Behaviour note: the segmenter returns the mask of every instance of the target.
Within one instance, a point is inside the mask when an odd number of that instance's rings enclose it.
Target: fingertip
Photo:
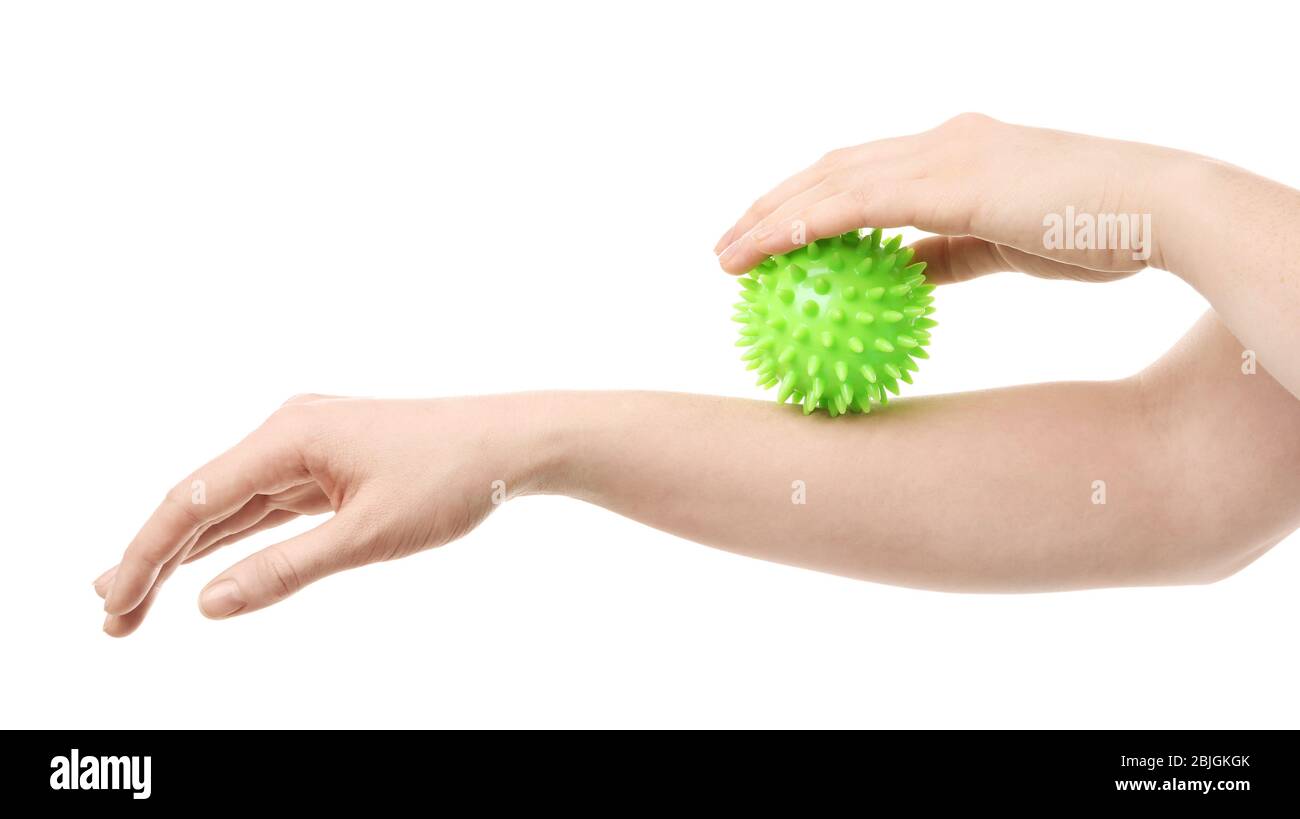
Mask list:
[[[139,604],[131,605],[126,605],[119,603],[115,603],[112,599],[112,591],[111,589],[105,600],[104,610],[106,614],[113,616],[124,616],[134,611]]]
[[[923,263],[927,266],[923,270],[927,283],[936,285],[946,283],[948,278],[948,267],[945,249],[941,241],[937,243],[933,240],[947,240],[942,236],[929,236],[911,243],[905,246],[912,251],[912,263]]]
[[[225,619],[238,613],[246,608],[247,602],[236,579],[223,578],[214,581],[202,590],[199,599],[199,607],[202,614],[210,619]]]
[[[128,612],[120,615],[110,614],[104,620],[103,629],[110,637],[125,637],[135,632],[141,625],[148,614],[157,596],[157,588],[148,591],[142,601]]]
[[[725,270],[736,275],[745,274],[769,257],[789,252],[798,246],[784,232],[770,227],[755,229],[735,240],[719,260]]]
[[[724,272],[732,276],[742,276],[749,268],[736,256],[726,259],[720,259],[719,262],[721,267]]]
[[[93,587],[97,595],[102,598],[106,599],[108,594],[112,587],[112,582],[117,570],[117,566],[114,566],[99,576],[93,583]]]
[[[733,224],[733,227],[727,230],[717,242],[713,248],[713,252],[718,255],[726,248],[730,245],[732,237],[736,230],[736,228]]]
[[[121,605],[122,590],[118,587],[123,584],[118,583],[118,578],[115,576],[112,582],[107,585],[104,596],[104,611],[110,615],[120,615],[130,610]]]
[[[105,610],[109,615],[125,615],[134,610],[144,601],[158,576],[159,569],[147,569],[128,563],[122,565],[114,576],[106,595]]]
[[[728,264],[728,262],[723,262],[720,258],[719,265],[723,272],[732,277],[737,277],[744,274],[745,270],[739,269],[735,269]]]
[[[104,609],[105,613],[111,616],[120,616],[129,613],[133,607],[122,604],[120,600],[120,595],[116,595],[116,583],[113,588],[109,589],[104,600]]]
[[[719,256],[718,261],[723,270],[732,273],[731,262],[739,251],[738,242],[730,242]]]
[[[751,234],[746,234],[732,242],[719,257],[719,263],[723,270],[734,275],[741,275],[751,269],[766,254],[760,254],[756,251]]]
[[[121,638],[127,636],[134,631],[135,625],[131,623],[124,618],[116,615],[107,615],[103,623],[102,630],[109,636],[115,638]]]
[[[939,285],[956,284],[1006,269],[1005,260],[998,256],[993,244],[973,236],[958,236],[936,235],[923,238],[909,245],[914,250],[913,262],[926,262],[925,277],[929,283]]]

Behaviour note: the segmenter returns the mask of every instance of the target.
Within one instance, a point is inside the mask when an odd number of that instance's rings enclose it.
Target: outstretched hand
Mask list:
[[[108,614],[103,630],[114,636],[126,636],[139,626],[165,581],[182,565],[212,554],[230,544],[303,515],[336,513],[320,526],[255,553],[221,572],[200,594],[200,608],[208,617],[223,618],[261,609],[286,598],[313,581],[347,568],[408,555],[456,539],[472,529],[493,509],[494,484],[502,495],[526,491],[531,474],[518,468],[515,456],[537,458],[537,448],[515,440],[528,426],[511,408],[512,396],[499,397],[490,403],[474,399],[383,401],[307,395],[291,399],[243,441],[174,486],[126,550],[121,562],[94,582]]]

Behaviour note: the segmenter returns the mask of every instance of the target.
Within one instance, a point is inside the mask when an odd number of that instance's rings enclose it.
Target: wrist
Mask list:
[[[508,396],[513,404],[506,409],[520,420],[524,437],[518,449],[529,453],[519,459],[523,469],[520,485],[522,494],[560,494],[600,504],[608,484],[629,469],[628,456],[641,442],[637,437],[637,429],[644,429],[658,394],[640,391],[549,391]]]
[[[507,431],[502,437],[504,451],[503,458],[509,466],[507,471],[510,495],[547,494],[566,494],[571,487],[576,455],[580,449],[582,415],[590,410],[591,401],[598,393],[585,394],[561,391],[546,391],[484,397],[481,401],[490,402],[500,428]]]
[[[1157,180],[1158,190],[1154,207],[1151,266],[1173,273],[1199,289],[1202,267],[1195,262],[1205,250],[1203,246],[1206,238],[1221,234],[1222,226],[1214,221],[1223,218],[1221,206],[1224,177],[1236,170],[1232,166],[1195,154],[1173,151]]]

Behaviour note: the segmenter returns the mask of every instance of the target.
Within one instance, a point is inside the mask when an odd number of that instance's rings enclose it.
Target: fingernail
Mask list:
[[[109,629],[110,624],[113,619],[113,615],[107,615],[103,621],[102,630],[107,634],[113,637],[113,633]]]
[[[717,242],[714,247],[713,252],[717,255],[730,244],[730,240],[735,230],[734,225],[733,228],[729,229]]]
[[[739,241],[731,243],[721,254],[719,257],[719,262],[725,266],[728,261],[735,256],[739,249]]]
[[[236,581],[229,579],[224,579],[210,586],[201,593],[200,608],[204,615],[213,618],[222,618],[235,614],[246,605]]]
[[[114,566],[99,576],[92,584],[98,593],[103,594],[117,571],[117,567]]]

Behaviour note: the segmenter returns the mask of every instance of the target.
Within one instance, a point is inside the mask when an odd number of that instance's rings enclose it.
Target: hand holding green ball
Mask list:
[[[791,252],[766,259],[740,279],[742,300],[733,319],[742,324],[738,346],[749,347],[743,358],[759,375],[759,386],[777,386],[779,403],[792,398],[803,405],[804,415],[820,407],[833,417],[851,412],[870,412],[872,403],[887,405],[889,392],[898,395],[898,380],[912,384],[911,372],[918,370],[914,358],[929,358],[924,349],[930,342],[933,285],[925,285],[924,262],[911,264],[912,249],[901,248],[901,234],[882,243],[879,229],[861,237],[857,231],[817,241]]]

